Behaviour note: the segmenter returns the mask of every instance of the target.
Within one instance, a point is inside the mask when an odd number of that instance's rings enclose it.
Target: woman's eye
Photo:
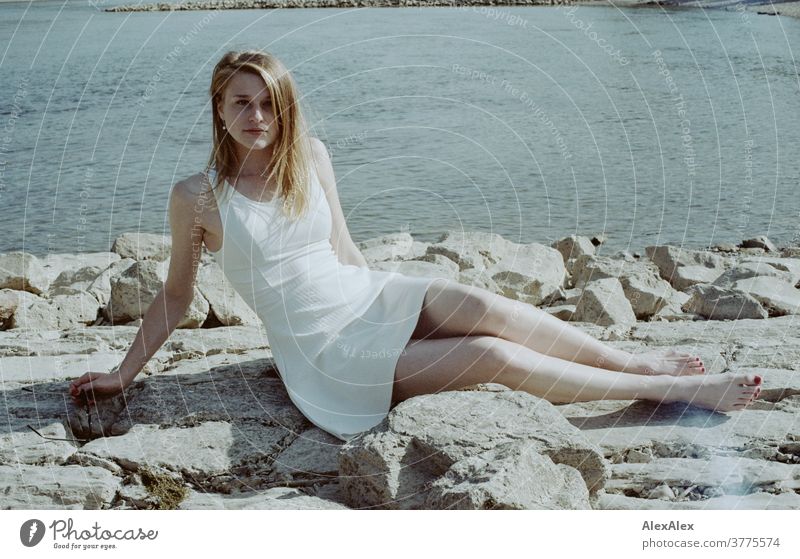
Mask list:
[[[237,104],[246,103],[246,101],[242,100],[241,100],[237,102]]]

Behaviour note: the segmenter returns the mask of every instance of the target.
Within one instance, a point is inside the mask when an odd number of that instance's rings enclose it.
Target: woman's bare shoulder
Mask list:
[[[197,200],[200,196],[206,198],[210,196],[211,190],[214,186],[209,175],[203,172],[199,172],[176,182],[173,188],[176,193],[183,199],[187,201]]]
[[[211,177],[204,172],[199,172],[176,182],[175,187],[181,189],[187,194],[191,194],[198,195],[209,190],[213,186],[211,183]]]
[[[174,210],[182,214],[186,212],[193,214],[204,214],[207,209],[216,208],[215,197],[212,192],[213,185],[209,176],[202,172],[200,172],[180,180],[173,185]]]

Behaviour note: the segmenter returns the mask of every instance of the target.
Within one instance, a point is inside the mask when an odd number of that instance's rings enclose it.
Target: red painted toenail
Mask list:
[[[760,384],[762,380],[760,376],[756,376],[755,378],[755,382],[758,384]]]

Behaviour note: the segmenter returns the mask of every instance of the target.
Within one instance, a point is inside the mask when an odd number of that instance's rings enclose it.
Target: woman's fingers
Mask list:
[[[84,383],[85,382],[90,378],[91,372],[88,372],[75,379],[71,383],[77,386]]]
[[[102,373],[88,372],[70,382],[70,390],[71,394],[78,396],[81,391],[91,387],[91,383],[95,380],[97,376],[101,375]],[[88,384],[90,386],[85,386]]]
[[[85,399],[87,395],[84,389],[77,389],[77,390],[74,396],[74,399],[80,403]]]
[[[109,398],[123,391],[124,387],[121,382],[118,376],[109,373],[89,372],[74,381],[70,388],[70,394],[75,404],[80,406],[88,404],[95,405],[98,400]]]
[[[93,390],[92,381],[88,381],[83,383],[80,387],[75,387],[72,393],[73,399],[77,404],[81,405],[85,404],[87,400],[91,399],[90,395]]]

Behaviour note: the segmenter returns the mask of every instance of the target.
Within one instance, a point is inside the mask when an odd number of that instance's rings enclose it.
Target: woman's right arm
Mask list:
[[[125,357],[113,373],[87,373],[72,382],[70,386],[71,395],[76,403],[82,403],[84,397],[91,402],[99,398],[110,397],[119,393],[132,383],[134,379],[150,359],[169,337],[183,318],[193,298],[195,281],[202,251],[203,230],[200,223],[203,206],[198,206],[198,196],[185,180],[175,184],[170,193],[169,212],[172,241],[172,246],[167,280],[145,313],[139,330]]]

